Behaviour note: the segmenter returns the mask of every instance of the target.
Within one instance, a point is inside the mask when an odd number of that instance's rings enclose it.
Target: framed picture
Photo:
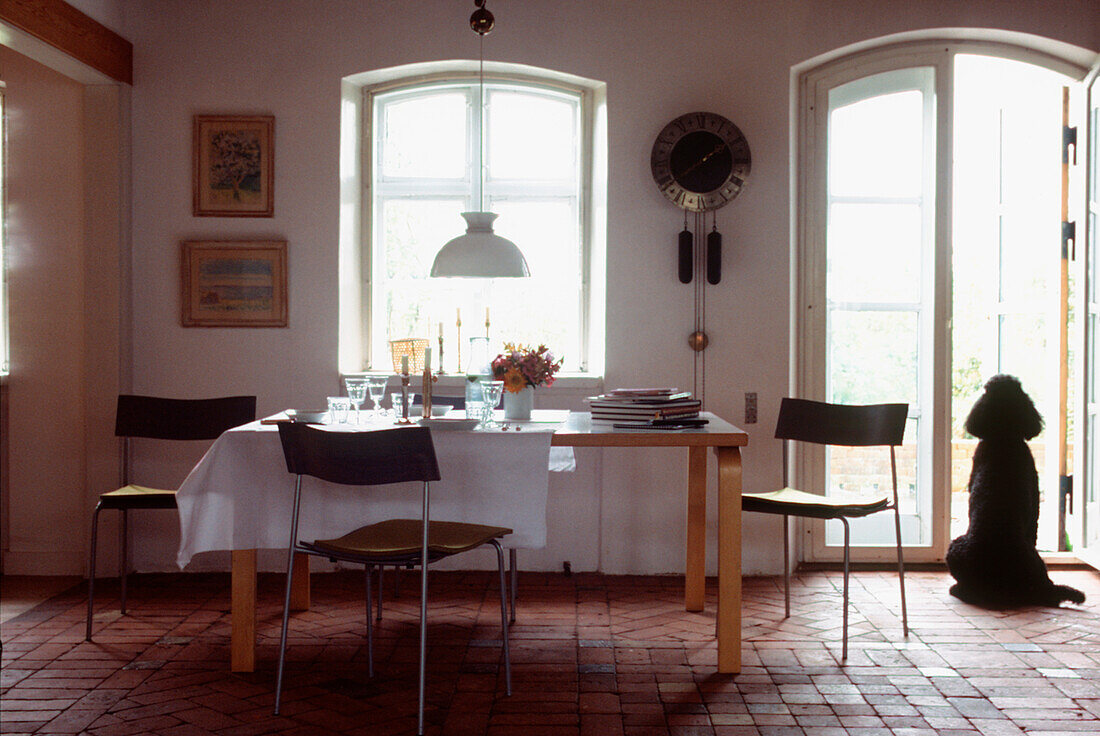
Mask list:
[[[283,241],[184,241],[181,245],[181,324],[185,327],[286,327],[288,323],[287,280],[287,243]]]
[[[274,116],[195,115],[193,119],[193,216],[273,217],[274,145]]]

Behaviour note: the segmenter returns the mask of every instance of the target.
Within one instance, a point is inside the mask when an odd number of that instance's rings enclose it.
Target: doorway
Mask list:
[[[799,396],[849,403],[908,402],[910,411],[905,443],[899,454],[899,487],[906,558],[916,561],[942,560],[949,540],[966,529],[965,488],[975,441],[961,427],[985,380],[1000,372],[1018,376],[1048,423],[1032,447],[1042,480],[1041,548],[1056,550],[1067,545],[1061,478],[1074,462],[1065,438],[1073,429],[1071,388],[1083,373],[1062,371],[1076,359],[1069,338],[1075,310],[1070,308],[1081,278],[1062,278],[1063,88],[1085,78],[1085,70],[1014,47],[982,43],[907,43],[838,59],[800,77],[800,128],[795,391]],[[791,468],[796,483],[833,492],[880,490],[885,474],[863,452],[796,448]],[[892,529],[872,517],[852,526],[853,560],[882,561],[894,558]],[[804,525],[803,559],[829,561],[840,559],[840,533],[817,520]]]
[[[966,532],[968,497],[966,490],[976,440],[962,427],[986,380],[999,372],[1016,376],[1046,422],[1043,431],[1029,443],[1039,474],[1041,500],[1038,546],[1043,551],[1066,549],[1064,521],[1059,531],[1060,445],[1060,369],[1066,329],[1060,305],[1066,302],[1060,279],[1062,176],[1062,92],[1071,79],[1033,64],[996,57],[960,53],[954,59],[952,278],[951,475],[951,538]]]

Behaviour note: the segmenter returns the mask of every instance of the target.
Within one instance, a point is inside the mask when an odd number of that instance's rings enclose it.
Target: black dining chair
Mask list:
[[[849,520],[892,509],[894,514],[903,629],[906,638],[908,630],[895,448],[902,444],[908,412],[908,404],[846,405],[791,398],[783,398],[774,437],[783,440],[783,469],[784,489],[764,493],[742,493],[743,511],[783,515],[785,618],[790,616],[790,565],[788,520],[790,516],[841,520],[844,530],[843,634],[842,662],[847,656],[850,535]],[[867,497],[835,496],[809,493],[789,487],[787,483],[787,446],[790,441],[842,446],[883,446],[889,449],[892,495],[879,494]]]
[[[373,654],[371,569],[379,565],[420,565],[420,613],[418,687],[418,734],[423,734],[426,678],[428,563],[490,544],[497,550],[501,603],[502,655],[504,661],[506,693],[512,694],[504,555],[499,539],[513,531],[507,528],[469,523],[430,520],[430,482],[441,479],[429,428],[413,427],[361,432],[335,432],[296,423],[280,423],[278,428],[288,471],[296,476],[288,548],[286,588],[278,664],[274,713],[279,714],[285,665],[294,554],[300,553],[365,565],[368,675],[373,676]],[[324,485],[311,483],[303,490],[305,476],[336,484],[361,487],[365,497],[370,495],[372,486],[409,482],[420,483],[420,519],[389,519],[359,527],[335,539],[300,540],[298,527],[302,504],[326,491]]]
[[[117,399],[115,434],[122,442],[122,485],[117,489],[101,494],[93,513],[88,578],[88,595],[86,629],[86,640],[91,641],[96,565],[99,512],[105,508],[121,511],[119,555],[120,608],[122,615],[126,614],[128,559],[128,511],[143,509],[177,509],[176,491],[136,485],[130,482],[130,445],[133,438],[179,441],[214,440],[226,430],[253,421],[256,413],[256,396],[237,396],[206,399],[179,399],[122,394]]]

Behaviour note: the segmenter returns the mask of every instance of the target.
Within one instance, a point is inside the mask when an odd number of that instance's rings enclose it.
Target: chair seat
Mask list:
[[[176,492],[173,490],[157,489],[131,484],[100,495],[101,508],[120,509],[177,509]]]
[[[827,519],[843,517],[860,517],[875,513],[889,507],[890,503],[888,496],[870,497],[831,497],[813,494],[787,487],[777,491],[762,493],[742,493],[742,510],[747,511]]]
[[[338,538],[327,540],[317,540],[310,546],[318,550],[369,558],[387,559],[397,557],[417,555],[421,549],[422,521],[417,519],[393,519],[362,527]],[[512,529],[501,527],[459,522],[431,521],[429,525],[429,555],[434,559],[470,550],[511,533]]]

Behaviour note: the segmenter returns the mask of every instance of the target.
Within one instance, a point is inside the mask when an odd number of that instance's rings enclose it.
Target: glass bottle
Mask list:
[[[471,418],[481,418],[482,393],[479,381],[492,379],[492,372],[489,351],[489,339],[485,337],[470,337],[469,342],[468,362],[466,367],[465,398],[466,417]]]

